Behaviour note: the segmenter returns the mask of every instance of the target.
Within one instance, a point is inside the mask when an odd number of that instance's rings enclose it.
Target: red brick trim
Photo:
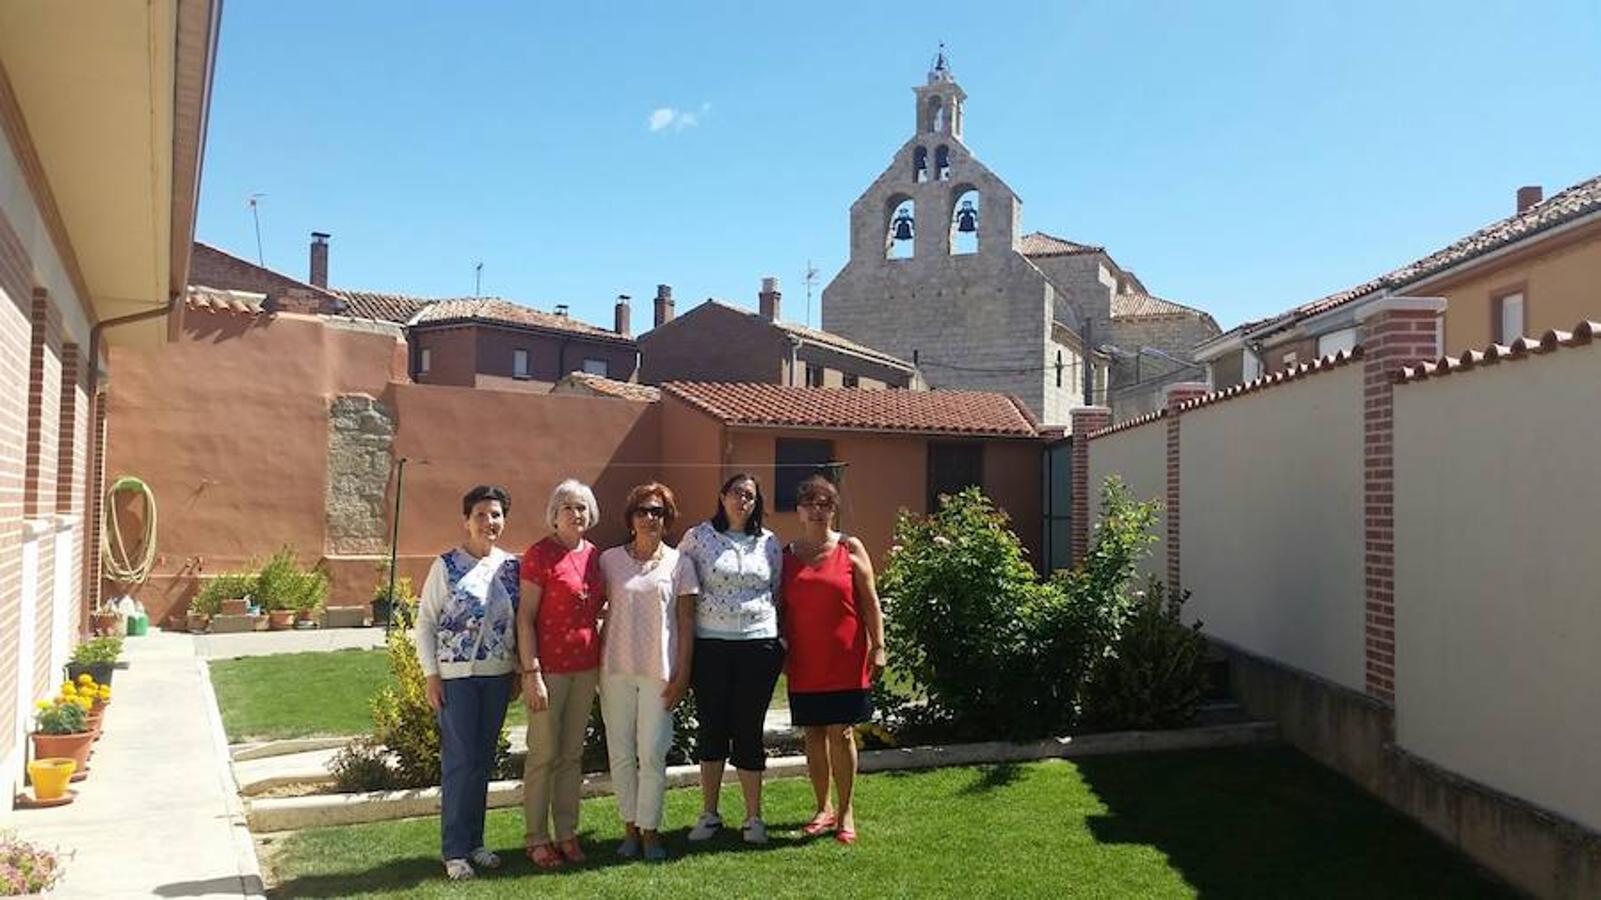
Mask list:
[[[1168,386],[1165,409],[1167,426],[1165,524],[1167,583],[1170,590],[1176,593],[1182,590],[1181,583],[1181,444],[1182,412],[1186,405],[1207,395],[1207,385],[1199,383],[1178,383]]]
[[[1393,392],[1404,368],[1437,356],[1437,311],[1424,309],[1385,309],[1361,321],[1364,376],[1364,553],[1365,685],[1368,695],[1391,707],[1395,698],[1395,644],[1394,449]]]
[[[1108,407],[1090,406],[1071,409],[1070,418],[1072,439],[1071,462],[1071,478],[1072,500],[1070,538],[1071,560],[1076,565],[1086,557],[1089,549],[1089,523],[1093,513],[1094,498],[1089,480],[1089,447],[1091,435],[1108,427],[1111,422],[1111,413]]]
[[[48,294],[42,289],[35,288],[30,310],[29,388],[24,467],[23,514],[25,518],[36,518],[45,513],[41,481],[44,420],[44,386],[50,307]]]
[[[77,344],[65,344],[62,349],[61,362],[55,506],[57,512],[65,513],[80,508],[74,496],[76,453],[81,437],[78,433],[77,408],[77,395],[79,384],[79,348]]]

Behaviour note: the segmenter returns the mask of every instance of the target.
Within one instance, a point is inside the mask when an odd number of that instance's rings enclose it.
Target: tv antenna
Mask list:
[[[802,279],[806,289],[806,326],[811,327],[811,311],[813,286],[817,284],[819,272],[818,268],[808,258]]]
[[[258,253],[258,265],[265,268],[262,249],[261,232],[259,220],[259,200],[268,195],[263,192],[256,192],[247,195],[247,204],[251,211],[253,220]]]
[[[475,291],[474,296],[476,298],[481,296],[481,275],[484,264],[482,261],[478,261],[475,266]]]

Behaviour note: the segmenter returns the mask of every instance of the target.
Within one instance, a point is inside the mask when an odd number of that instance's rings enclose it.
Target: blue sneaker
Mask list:
[[[628,859],[638,858],[641,853],[641,843],[638,835],[627,835],[616,851],[618,856]]]
[[[664,845],[658,844],[644,847],[643,854],[645,860],[653,862],[665,861],[668,857],[668,853]]]

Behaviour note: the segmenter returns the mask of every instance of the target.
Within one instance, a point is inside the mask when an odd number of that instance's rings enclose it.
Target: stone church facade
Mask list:
[[[822,299],[822,328],[914,363],[932,387],[1015,393],[1045,425],[1068,425],[1070,409],[1089,404],[1110,404],[1117,421],[1155,409],[1165,383],[1205,377],[1193,364],[1192,347],[1220,331],[1207,313],[1151,296],[1133,273],[1123,269],[1101,248],[1021,230],[1021,198],[973,155],[963,141],[965,93],[954,79],[942,51],[916,95],[916,131],[885,170],[850,208],[850,261],[826,287]]]

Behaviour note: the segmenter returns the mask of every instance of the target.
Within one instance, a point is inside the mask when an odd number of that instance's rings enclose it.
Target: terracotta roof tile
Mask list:
[[[1555,352],[1560,349],[1592,344],[1601,334],[1601,322],[1581,321],[1570,331],[1549,330],[1538,340],[1528,337],[1521,337],[1507,345],[1493,344],[1482,350],[1469,350],[1456,357],[1444,357],[1403,368],[1397,375],[1397,382],[1412,382],[1496,364],[1502,361],[1512,361]]]
[[[261,293],[220,289],[197,285],[188,285],[185,296],[185,306],[190,309],[229,313],[254,317],[262,313],[266,295]]]
[[[358,318],[366,318],[405,324],[425,305],[431,301],[427,299],[399,294],[366,291],[336,290],[336,294],[346,302],[348,315]]]
[[[335,292],[350,305],[349,315],[414,325],[472,321],[536,328],[580,334],[599,339],[632,344],[632,340],[614,332],[565,315],[550,314],[500,297],[431,298],[384,292],[342,290]]]
[[[1601,175],[1572,186],[1523,211],[1490,224],[1456,241],[1444,248],[1359,285],[1298,306],[1284,313],[1245,323],[1230,330],[1228,334],[1249,332],[1269,323],[1294,321],[1322,313],[1383,289],[1401,289],[1460,264],[1581,217],[1601,210]]]
[[[657,387],[630,382],[625,382],[586,372],[575,371],[570,373],[561,380],[584,388],[593,393],[606,396],[638,401],[653,402],[659,400],[660,391]]]
[[[1134,428],[1143,425],[1162,420],[1167,416],[1167,410],[1163,408],[1125,421],[1091,433],[1088,438],[1093,439]]]
[[[1114,295],[1111,302],[1111,316],[1116,319],[1166,317],[1170,316],[1199,317],[1210,320],[1211,316],[1203,311],[1161,298],[1138,292],[1128,292]]]
[[[1021,402],[1006,394],[965,391],[923,391],[793,387],[767,384],[670,382],[662,386],[663,391],[679,398],[727,424],[765,426],[1033,438],[1038,435],[1038,426]]]
[[[1058,237],[1042,232],[1032,232],[1021,237],[1019,241],[1019,251],[1026,256],[1054,256],[1086,254],[1104,252],[1104,247],[1083,244]]]

